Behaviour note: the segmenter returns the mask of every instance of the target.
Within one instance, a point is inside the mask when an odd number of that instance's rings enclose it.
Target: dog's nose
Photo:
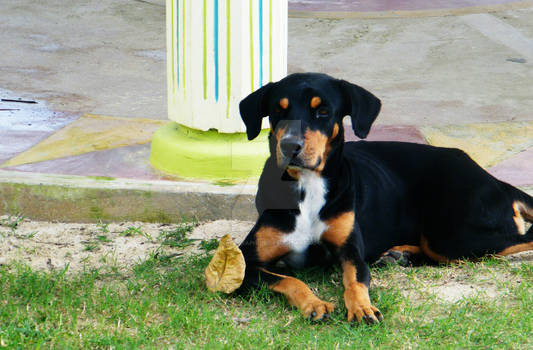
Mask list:
[[[285,157],[291,158],[297,156],[301,151],[303,147],[303,142],[304,141],[299,138],[295,137],[285,137],[287,138],[283,138],[280,142],[280,147],[282,152]]]

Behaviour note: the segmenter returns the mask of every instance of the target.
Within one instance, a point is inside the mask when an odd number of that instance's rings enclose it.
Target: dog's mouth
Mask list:
[[[320,166],[321,162],[321,157],[318,157],[315,164],[311,165],[307,164],[303,161],[297,157],[293,157],[295,158],[290,159],[287,164],[286,167],[288,169],[300,170],[304,169],[309,170],[315,170]]]

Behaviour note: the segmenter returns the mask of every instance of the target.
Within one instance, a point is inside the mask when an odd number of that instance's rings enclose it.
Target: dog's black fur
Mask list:
[[[270,83],[246,97],[240,104],[240,112],[247,129],[248,138],[253,140],[259,133],[263,117],[270,116],[271,133],[269,138],[271,155],[267,161],[260,179],[256,202],[259,220],[240,247],[247,262],[244,287],[257,285],[259,280],[266,281],[272,290],[285,294],[290,303],[300,308],[305,316],[318,320],[333,310],[333,305],[319,300],[303,282],[280,273],[280,263],[294,267],[338,261],[342,264],[348,320],[356,319],[372,323],[382,320],[380,311],[370,304],[367,288],[370,280],[368,264],[384,258],[391,260],[420,257],[437,262],[445,262],[465,258],[475,258],[490,254],[505,254],[533,249],[533,227],[526,231],[525,221],[533,220],[533,200],[531,196],[491,176],[461,150],[398,142],[344,142],[343,117],[349,115],[356,135],[365,138],[381,107],[380,100],[361,87],[323,74],[307,73],[291,75],[276,83]]]

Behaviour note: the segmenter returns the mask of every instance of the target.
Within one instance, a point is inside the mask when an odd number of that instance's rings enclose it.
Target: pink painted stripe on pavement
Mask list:
[[[409,125],[376,125],[378,126],[373,126],[368,136],[365,140],[368,141],[392,141],[411,142],[423,144],[427,144],[422,134],[415,126]],[[360,140],[354,133],[350,124],[344,124],[346,141],[356,141]]]
[[[484,6],[506,4],[520,2],[515,0],[434,0],[430,1],[426,0],[375,0],[371,1],[365,0],[289,0],[289,11],[310,11],[353,12],[408,11],[425,10],[448,9]]]
[[[488,169],[488,172],[502,181],[507,182],[515,186],[524,186],[533,185],[533,147],[527,150],[519,153]]]

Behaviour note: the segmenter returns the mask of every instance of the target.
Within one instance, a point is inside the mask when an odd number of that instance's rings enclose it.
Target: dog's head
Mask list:
[[[280,168],[303,169],[322,171],[330,152],[344,141],[344,131],[342,121],[346,115],[350,115],[355,135],[365,139],[380,110],[381,104],[379,99],[364,89],[347,81],[335,79],[325,74],[311,73],[299,73],[290,75],[278,82],[265,85],[242,100],[239,107],[241,116],[246,126],[248,139],[252,140],[259,134],[263,117],[269,116],[271,129],[270,139],[272,155]]]

